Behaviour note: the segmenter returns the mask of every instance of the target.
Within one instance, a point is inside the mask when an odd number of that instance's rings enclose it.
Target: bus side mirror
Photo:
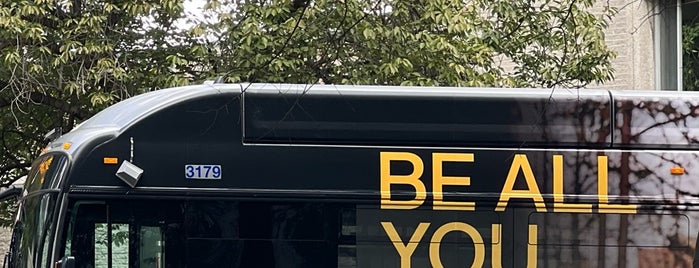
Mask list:
[[[60,268],[74,268],[75,266],[75,257],[71,256],[65,256],[59,261],[55,263],[57,264],[53,267]]]
[[[23,187],[22,186],[18,186],[12,185],[0,193],[0,201],[3,201],[10,198],[18,198],[22,195],[23,191]]]

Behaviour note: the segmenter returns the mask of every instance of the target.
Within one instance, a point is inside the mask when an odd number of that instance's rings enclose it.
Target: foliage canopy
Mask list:
[[[591,83],[602,83],[613,78],[611,62],[615,55],[604,43],[604,31],[616,10],[607,6],[594,13],[590,11],[595,0],[522,1],[458,0],[209,0],[202,16],[192,16],[180,0],[5,0],[0,2],[0,130],[3,151],[0,160],[0,183],[5,186],[27,174],[28,167],[44,145],[43,134],[56,127],[66,130],[110,104],[135,94],[160,88],[197,82],[224,74],[228,81],[357,84],[523,87],[583,87]],[[10,218],[6,214],[0,224],[7,224]]]

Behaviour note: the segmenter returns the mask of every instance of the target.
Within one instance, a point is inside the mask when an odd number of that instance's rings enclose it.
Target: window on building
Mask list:
[[[682,5],[682,52],[683,50],[682,65],[683,89],[695,91],[699,90],[699,0],[685,0]]]
[[[695,91],[699,90],[699,0],[656,0],[654,16],[655,62],[656,89],[662,90]]]

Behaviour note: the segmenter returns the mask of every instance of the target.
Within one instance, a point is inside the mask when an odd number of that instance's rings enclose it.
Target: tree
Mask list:
[[[0,132],[3,150],[0,162],[0,186],[6,186],[27,174],[29,166],[44,145],[43,134],[58,126],[66,131],[108,105],[138,93],[224,75],[228,81],[355,84],[532,87],[581,87],[613,79],[611,61],[615,55],[604,44],[604,31],[616,10],[607,6],[597,13],[590,12],[594,0],[527,1],[387,0],[209,0],[203,18],[196,20],[187,16],[180,0],[7,0],[0,2]],[[187,21],[193,24],[193,28],[181,27]]]
[[[0,160],[0,185],[6,186],[27,174],[32,161],[46,144],[42,136],[56,126],[68,131],[75,125],[113,102],[144,91],[182,84],[197,78],[196,60],[191,58],[190,50],[194,41],[190,33],[177,27],[176,23],[183,18],[183,8],[180,0],[117,0],[113,1],[73,0],[8,0],[0,2],[0,140],[2,144],[2,156]],[[0,224],[8,224],[10,217],[0,219]]]
[[[607,6],[598,14],[590,12],[594,0],[534,1],[443,0],[437,1],[374,0],[347,0],[343,1],[323,0],[273,0],[269,1],[247,0],[211,0],[209,4],[212,24],[200,24],[200,31],[209,32],[217,48],[216,58],[209,61],[212,70],[228,75],[230,81],[248,81],[347,84],[432,85],[532,87],[583,87],[592,83],[601,83],[612,79],[611,59],[616,55],[605,46],[604,31],[615,12],[614,8]],[[233,5],[233,11],[224,12]]]
[[[683,66],[682,70],[683,74],[683,90],[690,90],[695,91],[699,89],[699,74],[696,73],[699,66],[699,23],[692,21],[694,22],[682,25],[682,32]]]

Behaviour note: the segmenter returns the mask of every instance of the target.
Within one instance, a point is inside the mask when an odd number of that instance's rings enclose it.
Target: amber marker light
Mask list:
[[[111,165],[119,164],[118,163],[118,158],[114,157],[104,157],[103,162],[104,160],[104,164]]]
[[[70,149],[70,148],[72,145],[72,143],[68,142],[66,143],[64,143],[62,147],[65,151],[66,150]]]
[[[670,173],[673,175],[681,175],[685,174],[685,169],[681,167],[673,167],[670,169]]]

